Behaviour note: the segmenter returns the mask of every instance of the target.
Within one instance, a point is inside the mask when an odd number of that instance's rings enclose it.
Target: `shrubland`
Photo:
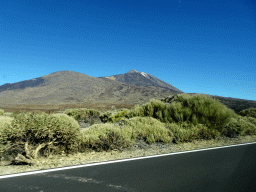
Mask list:
[[[155,142],[170,143],[179,143],[192,142],[196,140],[209,140],[221,137],[227,137],[231,138],[246,135],[256,135],[256,126],[255,109],[251,108],[243,111],[239,114],[228,108],[217,100],[215,100],[205,95],[198,95],[190,96],[186,94],[178,94],[161,100],[154,99],[149,102],[142,105],[136,105],[131,109],[121,109],[117,111],[99,111],[85,108],[75,109],[68,109],[62,114],[28,113],[18,113],[11,116],[1,116],[0,131],[1,157],[10,159],[14,162],[21,161],[32,164],[39,161],[40,155],[45,157],[51,154],[57,155],[62,152],[67,155],[71,155],[78,152],[82,153],[88,150],[103,151],[126,148],[134,144],[139,138],[150,144]],[[90,125],[86,129],[81,129],[79,121],[84,121]]]

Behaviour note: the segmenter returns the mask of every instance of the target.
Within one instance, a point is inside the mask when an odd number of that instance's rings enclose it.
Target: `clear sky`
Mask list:
[[[108,76],[126,73],[132,69],[150,74],[172,85],[186,93],[200,93],[252,100],[256,100],[256,1],[250,0],[160,0],[67,0],[0,0],[0,85],[7,83],[12,83],[35,78],[59,71],[68,70],[82,73],[95,77]]]

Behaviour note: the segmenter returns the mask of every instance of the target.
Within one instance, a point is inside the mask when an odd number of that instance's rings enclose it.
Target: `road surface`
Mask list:
[[[105,162],[53,169],[37,171],[28,173],[0,176],[0,191],[7,192],[33,191],[38,192],[83,192],[87,191],[100,192],[167,192],[183,191],[190,192],[194,191],[199,192],[227,192],[246,191],[244,192],[256,191],[256,142],[247,144],[238,144],[238,145],[183,152],[166,154],[144,157]]]

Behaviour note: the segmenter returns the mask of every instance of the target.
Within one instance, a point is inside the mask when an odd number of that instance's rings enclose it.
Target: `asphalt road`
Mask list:
[[[183,152],[153,156],[105,162],[76,166],[25,173],[22,175],[9,175],[10,177],[4,178],[4,176],[0,176],[0,191],[7,192],[31,191],[40,192],[69,192],[73,191],[78,192],[82,191],[105,192],[159,192],[166,191],[171,192],[175,191],[198,192],[243,192],[256,192],[256,143],[237,145],[233,146],[200,150],[188,152]]]

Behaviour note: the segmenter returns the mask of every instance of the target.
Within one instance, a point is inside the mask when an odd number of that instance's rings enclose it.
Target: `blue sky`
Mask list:
[[[70,1],[66,0],[44,1],[33,0],[29,1],[0,0],[0,85],[7,83],[12,83],[35,78],[59,71],[66,70],[80,72],[93,77],[109,76],[128,72],[132,69],[150,74],[176,87],[186,93],[200,93],[252,100],[256,100],[256,10],[256,3],[252,0],[227,0],[223,1],[207,0],[186,1],[182,0],[155,1],[133,0],[74,0]]]

